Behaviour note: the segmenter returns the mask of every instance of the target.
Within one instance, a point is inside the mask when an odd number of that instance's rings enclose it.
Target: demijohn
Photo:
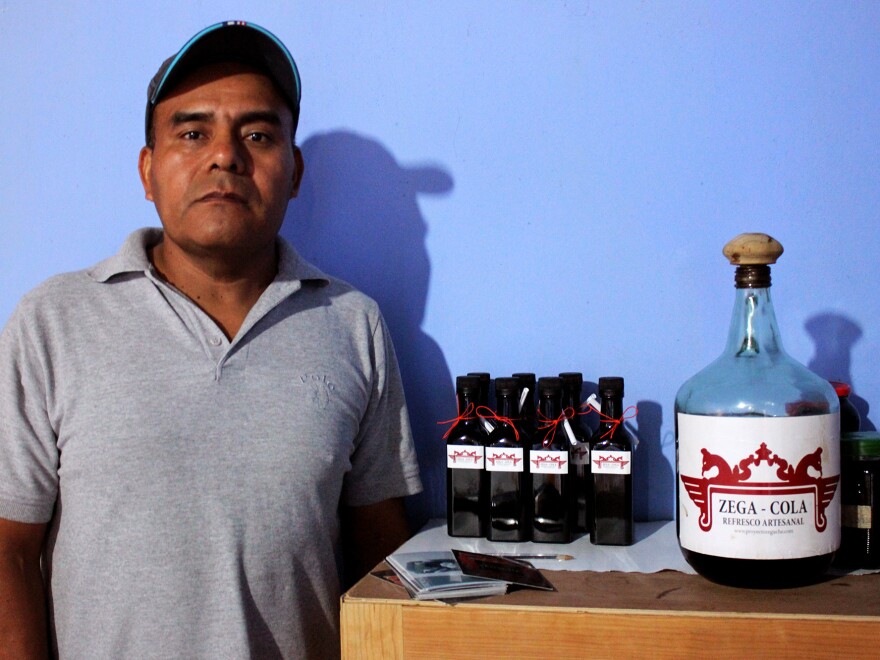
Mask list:
[[[727,344],[721,356],[685,383],[678,392],[675,404],[676,416],[678,535],[684,557],[697,572],[713,581],[736,586],[767,587],[796,586],[817,580],[828,568],[840,540],[840,489],[839,402],[832,385],[789,357],[783,349],[770,294],[770,267],[782,253],[782,246],[769,235],[752,233],[739,235],[724,247],[723,253],[735,267],[735,299]]]

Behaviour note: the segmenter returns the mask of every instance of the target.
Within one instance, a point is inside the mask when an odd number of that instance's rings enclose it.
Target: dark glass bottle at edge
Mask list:
[[[589,532],[591,523],[591,502],[592,498],[589,456],[589,446],[590,435],[586,432],[578,414],[581,406],[581,392],[583,385],[583,375],[579,372],[564,372],[559,374],[563,381],[563,390],[562,405],[564,410],[573,412],[568,421],[576,443],[571,448],[571,470],[573,505],[573,522],[575,531]]]
[[[538,430],[530,452],[529,465],[532,483],[532,540],[536,542],[559,543],[570,543],[572,538],[572,496],[571,489],[569,440],[560,425],[554,431],[553,427]],[[543,377],[538,380],[539,414],[539,427],[546,424],[546,420],[557,420],[561,414],[562,379],[557,377]],[[545,469],[556,470],[550,473],[539,471]]]
[[[520,390],[517,378],[495,378],[496,415],[506,421],[496,420],[496,428],[488,435],[487,452],[492,452],[493,456],[487,454],[486,467],[489,483],[489,497],[487,538],[492,541],[529,541],[529,530],[527,497],[530,492],[528,471],[524,463],[529,459],[524,454],[529,447],[525,436],[514,426],[518,420],[518,397]]]
[[[839,402],[831,385],[788,356],[782,347],[770,293],[770,266],[782,253],[782,246],[766,234],[742,234],[731,241],[724,247],[724,254],[736,268],[735,283],[737,293],[726,348],[720,357],[685,383],[678,392],[675,403],[676,419],[675,428],[677,457],[677,529],[682,552],[687,562],[702,576],[717,583],[738,587],[761,588],[786,588],[816,583],[830,566],[834,553],[833,538],[839,539],[839,517],[831,515],[825,533],[830,535],[829,550],[814,555],[791,558],[747,559],[696,552],[681,545],[683,501],[690,495],[683,491],[680,463],[685,450],[682,423],[683,416],[707,419],[725,417],[737,419],[783,418],[834,415],[839,412]],[[829,465],[823,465],[822,476],[831,478],[840,474],[839,457],[833,448],[839,445],[839,424],[837,420],[835,432],[826,437],[824,456],[834,456]],[[780,555],[799,549],[786,546],[785,536],[776,536]],[[837,493],[831,507],[840,501]]]
[[[480,377],[460,376],[456,380],[458,414],[462,417],[451,430],[446,440],[447,462],[446,478],[447,490],[447,528],[449,536],[464,537],[485,537],[485,513],[488,497],[488,483],[484,469],[484,448],[487,438],[475,411],[480,395]],[[461,466],[451,467],[456,464]]]
[[[632,436],[622,423],[614,424],[612,420],[619,420],[623,414],[624,379],[619,377],[604,377],[599,379],[598,392],[601,399],[601,421],[590,442],[592,475],[593,507],[591,526],[591,542],[598,545],[630,545],[634,542],[632,466],[634,444]],[[595,462],[601,458],[610,459],[619,459],[620,464],[601,462],[602,467]]]

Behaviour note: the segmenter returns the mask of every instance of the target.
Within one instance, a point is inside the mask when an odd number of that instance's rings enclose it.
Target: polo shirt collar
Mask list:
[[[152,272],[153,267],[147,255],[148,250],[162,239],[163,231],[159,228],[142,228],[129,235],[117,254],[100,262],[86,272],[93,279],[99,282],[107,282],[118,275],[137,272]],[[301,257],[287,241],[279,236],[277,240],[279,255],[279,268],[274,282],[311,282],[319,286],[326,286],[330,280],[324,273]]]

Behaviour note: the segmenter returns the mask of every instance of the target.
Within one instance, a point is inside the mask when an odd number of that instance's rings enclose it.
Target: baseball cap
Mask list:
[[[288,50],[278,38],[267,30],[257,25],[243,21],[225,21],[205,28],[192,37],[177,53],[164,61],[148,85],[145,124],[145,137],[149,144],[153,112],[156,104],[186,76],[197,68],[210,64],[222,62],[238,62],[252,66],[266,73],[273,81],[289,106],[293,116],[293,127],[294,133],[298,123],[301,94],[301,83],[296,63]]]

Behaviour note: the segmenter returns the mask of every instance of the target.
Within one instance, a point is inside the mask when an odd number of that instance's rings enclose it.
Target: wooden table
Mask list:
[[[715,585],[698,576],[669,571],[654,573],[544,571],[558,592],[526,590],[449,605],[433,601],[413,602],[402,588],[368,575],[342,597],[341,616],[343,658],[480,658],[484,660],[503,658],[675,657],[748,658],[762,657],[835,658],[880,657],[880,574],[838,577],[813,586],[783,590],[746,590]]]

